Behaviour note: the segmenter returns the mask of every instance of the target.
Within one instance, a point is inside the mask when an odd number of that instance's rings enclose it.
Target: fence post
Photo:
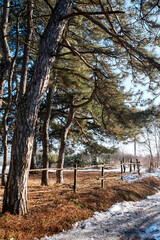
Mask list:
[[[130,159],[130,172],[132,172],[132,159]]]
[[[123,164],[123,171],[125,174],[126,170],[126,167],[124,163],[124,156],[122,160]]]
[[[134,168],[134,172],[136,168],[136,163],[134,162],[133,166]]]
[[[155,168],[158,168],[158,161],[156,161],[155,164]]]
[[[140,174],[140,161],[138,161],[137,170],[139,176]]]
[[[136,159],[136,160],[137,172],[138,170],[138,159]]]
[[[123,180],[123,161],[120,161],[121,165],[121,180]]]
[[[139,176],[140,174],[140,160],[139,162],[137,158],[136,160],[137,168],[137,172]]]
[[[75,164],[74,173],[74,185],[73,190],[74,188],[74,193],[76,193],[77,189],[77,164]]]
[[[104,188],[104,164],[102,165],[101,178],[101,188]]]

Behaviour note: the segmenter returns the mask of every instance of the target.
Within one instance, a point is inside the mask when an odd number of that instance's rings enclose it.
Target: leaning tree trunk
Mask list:
[[[46,114],[44,119],[43,130],[43,141],[42,139],[43,145],[43,168],[48,168],[49,166],[49,125],[50,121],[51,107],[53,91],[53,88],[51,87],[49,87],[49,91],[47,95],[46,110]],[[42,170],[42,180],[41,184],[46,186],[49,185],[49,179],[48,170],[44,170],[43,172]]]
[[[62,37],[63,31],[67,21],[65,17],[63,20],[63,16],[69,14],[72,4],[72,0],[58,0],[52,13],[48,24],[46,28],[42,37],[32,80],[24,96],[20,102],[18,107],[15,128],[12,144],[12,151],[11,158],[10,169],[4,193],[3,203],[3,207],[2,211],[3,213],[7,211],[11,213],[24,215],[24,214],[28,213],[27,194],[27,185],[33,146],[35,128],[39,107],[42,100],[45,92],[47,88],[50,76],[50,71],[54,61],[58,45]]]
[[[60,170],[57,170],[56,173],[56,179],[57,183],[63,183],[63,170],[62,171],[61,169],[63,169],[64,164],[65,147],[68,134],[70,128],[74,118],[74,110],[73,106],[71,106],[68,114],[67,122],[62,133],[60,145],[58,159],[57,164],[57,168],[59,168]]]

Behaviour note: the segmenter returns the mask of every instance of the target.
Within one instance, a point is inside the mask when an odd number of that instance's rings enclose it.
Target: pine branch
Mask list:
[[[94,98],[95,97],[96,89],[94,89],[89,99],[85,102],[81,104],[77,105],[73,105],[73,108],[79,108],[85,106],[91,102]]]
[[[64,20],[62,19],[64,19],[73,17],[83,15],[83,16],[92,15],[103,15],[104,13],[105,12],[83,12],[83,10],[80,14],[80,12],[75,12],[67,15],[60,19]],[[106,16],[107,15],[115,14],[124,13],[123,11],[105,11]]]
[[[51,4],[50,4],[48,0],[44,0],[44,1],[48,6],[51,10],[53,13],[54,9]]]
[[[156,60],[155,62],[154,58],[150,57],[146,54],[144,54],[144,53],[140,51],[131,44],[124,39],[123,39],[121,35],[116,34],[112,32],[103,24],[92,17],[93,16],[86,15],[85,17],[98,26],[108,34],[112,37],[114,37],[112,38],[118,42],[116,43],[118,43],[125,47],[125,49],[129,49],[131,50],[138,55],[145,60],[154,67],[158,69],[160,72],[160,65]],[[79,8],[74,6],[73,8],[79,12],[83,12]]]
[[[80,124],[77,119],[74,119],[75,122],[80,129],[82,133],[88,142],[88,144],[92,146],[95,150],[97,153],[98,151],[96,147],[95,147],[93,142],[89,140],[88,136],[87,135],[83,129],[83,128]]]
[[[73,48],[67,39],[63,38],[63,39],[67,45],[67,46],[71,51],[73,54],[74,55],[75,55],[79,56],[82,61],[90,68],[95,71],[95,68],[91,66],[83,56],[77,51]]]

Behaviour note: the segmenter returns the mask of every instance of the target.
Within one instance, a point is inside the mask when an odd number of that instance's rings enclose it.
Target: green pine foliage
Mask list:
[[[139,97],[139,101],[143,103],[143,90],[132,90],[139,86],[147,86],[149,92],[153,92],[155,99],[159,93],[159,72],[148,59],[141,56],[130,47],[123,40],[145,55],[158,61],[159,57],[156,50],[159,45],[159,3],[156,1],[132,1],[128,2],[119,0],[109,1],[102,0],[103,8],[98,0],[83,0],[78,2],[74,1],[74,6],[78,7],[84,13],[91,13],[91,17],[108,30],[106,31],[92,21],[88,19],[85,14],[75,15],[76,9],[72,9],[73,16],[70,17],[62,39],[57,52],[56,60],[53,67],[51,75],[50,84],[56,87],[52,103],[52,107],[50,127],[50,138],[56,140],[60,139],[61,133],[66,122],[68,112],[71,105],[71,99],[74,99],[74,105],[76,106],[87,102],[94,90],[96,95],[89,103],[79,108],[75,109],[75,120],[69,134],[69,140],[76,144],[84,144],[88,149],[88,144],[94,149],[98,148],[97,138],[101,135],[103,139],[108,138],[119,140],[124,140],[132,138],[139,134],[143,125],[146,120],[147,111],[138,110],[132,102],[135,98],[135,95]],[[8,40],[13,57],[17,42],[19,47],[14,71],[13,84],[13,99],[8,119],[10,139],[14,130],[14,120],[16,112],[23,57],[23,52],[27,27],[27,14],[26,1],[12,1],[10,9],[9,30],[9,35]],[[28,87],[30,84],[33,73],[38,50],[43,32],[46,26],[52,11],[45,1],[37,0],[33,2],[34,13],[33,16],[33,37],[31,42],[30,59],[28,67]],[[127,92],[123,86],[128,76],[133,84],[131,91]],[[45,98],[41,106],[39,115],[42,120],[45,113]],[[122,11],[116,14],[106,14],[102,11]],[[19,26],[18,38],[16,38],[16,30],[17,22]],[[50,0],[49,3],[54,7],[56,0]],[[3,109],[8,98],[5,95]],[[152,105],[150,98],[146,103]],[[3,4],[1,0],[1,10]],[[96,12],[102,14],[93,14]]]

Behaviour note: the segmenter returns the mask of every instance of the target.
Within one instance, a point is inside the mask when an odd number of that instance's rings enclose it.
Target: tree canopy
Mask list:
[[[47,126],[43,131],[43,137],[47,138],[45,159],[48,159],[48,148],[51,140],[60,142],[59,161],[63,162],[66,143],[67,139],[75,144],[83,144],[90,152],[96,149],[100,152],[109,151],[102,144],[100,147],[100,139],[109,138],[119,140],[135,139],[154,111],[154,99],[159,96],[159,72],[160,68],[159,57],[159,1],[155,1],[85,0],[78,1],[64,0],[38,0],[18,1],[2,0],[0,4],[0,19],[1,23],[0,34],[0,130],[4,161],[4,168],[5,172],[8,151],[7,144],[12,141],[12,146],[10,170],[7,182],[4,178],[5,189],[3,211],[24,214],[28,212],[27,201],[27,181],[33,150],[33,145],[37,138],[36,127],[40,129],[40,135],[42,127]],[[151,99],[145,99],[144,88],[153,95]],[[147,105],[146,109],[136,108],[141,105]],[[125,84],[132,85],[127,90]],[[110,151],[115,150],[112,145]],[[17,179],[15,183],[12,179]]]

